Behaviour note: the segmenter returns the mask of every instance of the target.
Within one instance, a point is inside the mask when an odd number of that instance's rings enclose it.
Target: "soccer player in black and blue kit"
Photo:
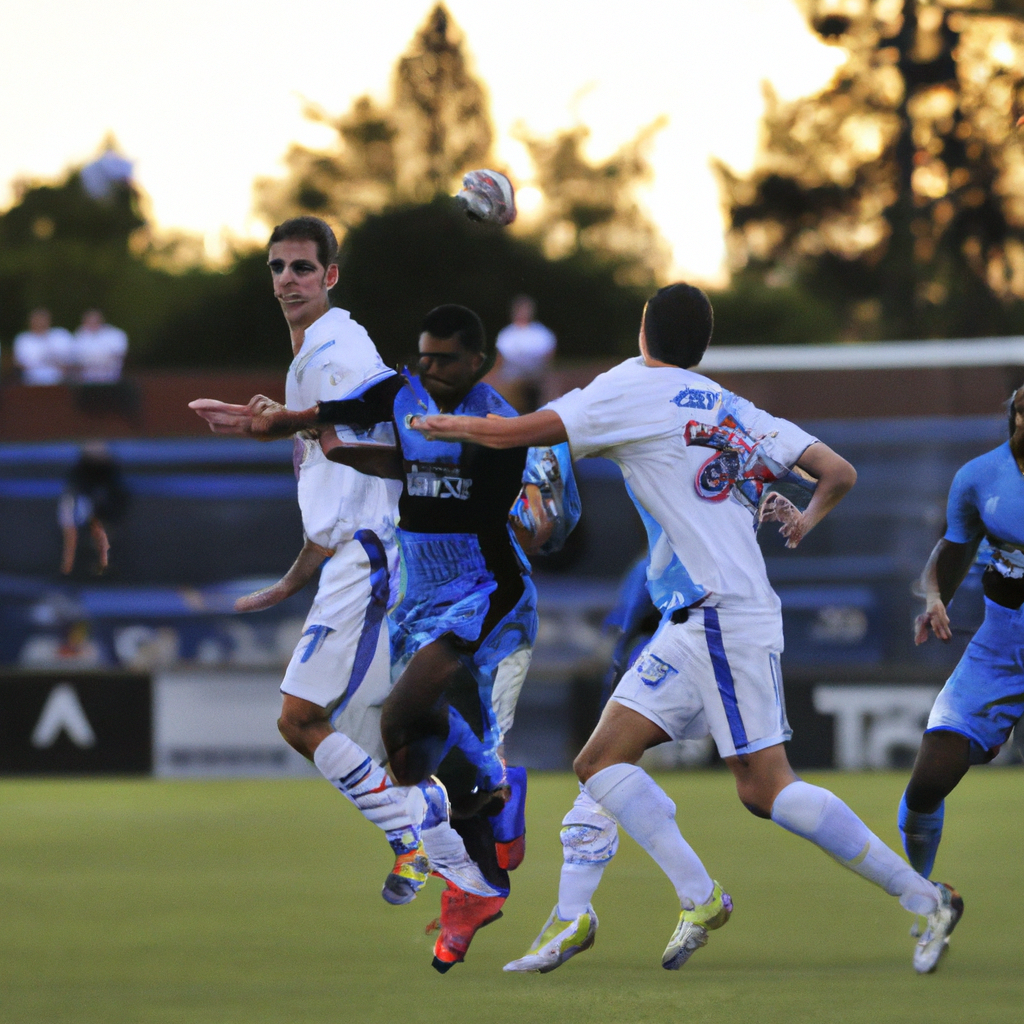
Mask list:
[[[433,965],[443,971],[462,959],[476,929],[496,917],[508,893],[508,870],[521,860],[522,810],[525,771],[505,768],[501,747],[526,671],[537,627],[536,594],[520,539],[536,550],[552,527],[563,536],[578,505],[567,450],[513,448],[496,452],[474,444],[428,440],[411,426],[417,416],[446,411],[471,416],[515,416],[515,410],[481,378],[490,366],[484,331],[478,316],[464,307],[446,304],[428,313],[419,340],[418,377],[390,378],[351,400],[319,403],[318,421],[362,428],[385,421],[393,422],[398,448],[386,451],[322,439],[327,457],[370,473],[404,480],[399,506],[403,577],[402,596],[392,614],[392,658],[401,673],[383,708],[382,732],[393,776],[403,786],[437,775],[449,789],[453,823],[488,887],[469,894],[450,883],[442,898],[441,931]],[[550,516],[537,485],[564,487],[567,516]],[[516,503],[520,511],[510,531],[509,511]],[[518,498],[525,479],[526,500]]]
[[[941,641],[951,639],[947,606],[984,543],[982,584],[985,598],[985,618],[935,702],[899,811],[899,825],[909,863],[926,878],[931,872],[942,834],[945,800],[973,764],[991,761],[1024,713],[1024,426],[1024,387],[1020,387],[1009,402],[1009,441],[964,465],[955,476],[948,499],[946,531],[933,550],[923,574],[927,605],[915,624],[915,643],[925,643],[931,630]],[[933,971],[948,943],[948,932],[928,945],[926,969]]]

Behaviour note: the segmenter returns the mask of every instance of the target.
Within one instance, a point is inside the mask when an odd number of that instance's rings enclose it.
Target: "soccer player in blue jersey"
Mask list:
[[[363,429],[386,419],[394,424],[398,449],[383,451],[341,441],[333,446],[329,430],[321,439],[328,458],[405,483],[399,503],[403,593],[392,615],[392,654],[399,676],[383,710],[382,733],[395,781],[414,786],[436,772],[449,789],[453,824],[477,868],[442,894],[441,933],[435,947],[434,967],[442,971],[462,960],[475,930],[496,917],[508,893],[508,869],[521,859],[522,801],[525,772],[509,778],[501,748],[529,662],[537,627],[536,593],[519,540],[537,550],[551,531],[567,532],[565,506],[573,518],[574,486],[567,450],[513,448],[497,453],[475,445],[429,440],[410,426],[416,416],[442,411],[477,417],[516,415],[498,393],[480,380],[490,363],[483,326],[474,312],[453,304],[433,309],[422,322],[417,376],[400,386],[390,379],[348,401],[319,403],[318,421]],[[509,531],[509,511],[515,504],[517,531]],[[427,843],[432,863],[439,858]],[[546,506],[542,491],[552,494]]]
[[[646,305],[639,338],[640,354],[535,413],[514,419],[430,415],[417,422],[430,438],[478,442],[495,448],[568,442],[575,458],[600,455],[617,462],[648,530],[651,550],[650,591],[663,617],[658,633],[620,682],[574,766],[583,786],[562,830],[563,865],[556,907],[526,956],[506,966],[507,971],[550,971],[592,944],[598,923],[590,900],[616,850],[619,825],[651,855],[672,882],[682,910],[662,959],[663,967],[677,969],[730,917],[732,902],[679,832],[672,800],[636,763],[645,749],[668,740],[711,735],[736,780],[739,798],[753,813],[811,841],[891,895],[912,913],[929,915],[929,925],[939,932],[950,927],[952,890],[926,880],[881,842],[835,794],[797,778],[782,746],[791,734],[785,714],[779,665],[782,642],[781,604],[770,586],[755,535],[756,518],[777,519],[790,547],[795,547],[853,485],[856,473],[838,454],[791,423],[769,415],[695,371],[710,341],[713,311],[703,291],[681,283],[659,291]],[[768,484],[786,476],[795,465],[818,482],[804,512],[780,498],[761,499]]]
[[[218,431],[267,437],[314,429],[328,458],[372,477],[404,481],[400,499],[403,590],[391,615],[393,656],[400,676],[382,717],[383,738],[395,780],[414,789],[436,770],[451,795],[452,821],[434,819],[421,833],[427,860],[413,855],[390,875],[384,891],[398,902],[413,898],[432,869],[446,880],[434,965],[442,973],[462,959],[476,930],[497,917],[508,893],[508,872],[523,858],[525,771],[504,765],[502,746],[530,660],[536,630],[535,593],[524,551],[556,551],[579,516],[579,504],[567,446],[523,449],[497,454],[477,446],[428,441],[409,425],[413,416],[438,411],[507,416],[516,412],[481,379],[491,362],[483,327],[475,313],[461,306],[442,306],[427,314],[419,342],[418,378],[386,376],[356,388],[346,400],[327,400],[297,412],[257,395],[246,407],[206,401],[200,411]],[[391,424],[393,444],[381,443]]]
[[[985,541],[982,581],[985,603],[984,621],[934,703],[911,776],[899,808],[899,825],[906,853],[912,865],[927,878],[931,873],[942,834],[945,800],[973,764],[985,763],[994,757],[1024,713],[1024,389],[1020,387],[1009,401],[1009,439],[997,448],[965,464],[954,477],[948,498],[946,531],[933,550],[923,573],[927,610],[915,622],[915,643],[923,644],[931,633],[947,642],[951,637],[947,606]],[[927,933],[929,969],[934,969],[948,943],[948,936],[932,936]]]

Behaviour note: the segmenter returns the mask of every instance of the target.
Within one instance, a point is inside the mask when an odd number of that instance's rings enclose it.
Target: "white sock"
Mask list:
[[[632,838],[647,851],[670,879],[684,908],[689,909],[707,901],[713,892],[714,884],[700,860],[681,834],[675,820],[675,805],[658,785],[638,766],[619,763],[600,770],[587,781],[585,788],[591,797],[611,814]]]
[[[425,799],[419,787],[399,787],[394,785],[382,767],[376,764],[371,757],[347,736],[335,731],[321,742],[314,752],[314,763],[328,781],[353,803],[368,820],[383,830],[396,853],[416,847],[420,837],[419,827],[426,809]]]
[[[904,908],[915,914],[927,914],[935,910],[938,899],[935,886],[920,875],[870,831],[867,827],[845,803],[829,791],[797,780],[784,788],[776,797],[771,814],[772,820],[784,828],[816,844],[845,866],[882,888],[888,894],[897,897]]]
[[[582,788],[572,807],[563,819],[560,837],[563,849],[563,864],[560,877],[558,900],[558,916],[563,920],[571,920],[587,911],[602,877],[604,869],[618,850],[618,831],[615,820]]]
[[[481,896],[497,896],[507,894],[498,890],[488,883],[477,864],[469,857],[462,836],[445,821],[436,826],[423,830],[421,834],[424,847],[430,860],[431,869],[463,890]]]

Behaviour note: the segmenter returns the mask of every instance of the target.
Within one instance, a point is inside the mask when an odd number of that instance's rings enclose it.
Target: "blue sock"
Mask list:
[[[926,878],[930,876],[942,835],[944,815],[944,800],[935,811],[931,813],[916,812],[908,809],[905,791],[899,806],[898,823],[906,855],[912,867]]]

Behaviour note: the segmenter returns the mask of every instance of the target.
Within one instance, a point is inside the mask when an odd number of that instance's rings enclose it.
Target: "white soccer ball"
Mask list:
[[[487,169],[469,171],[463,178],[463,188],[454,198],[470,219],[505,226],[513,222],[516,216],[516,211],[513,186],[507,177],[499,172]]]

